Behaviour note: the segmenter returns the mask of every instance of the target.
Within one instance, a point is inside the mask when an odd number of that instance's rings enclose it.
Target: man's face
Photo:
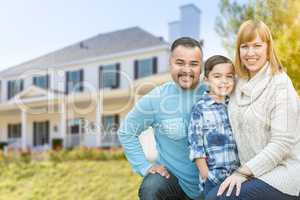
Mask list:
[[[196,87],[198,83],[201,71],[202,61],[202,55],[201,50],[197,47],[191,47],[177,46],[173,51],[170,56],[170,67],[171,75],[174,81],[183,89],[192,89]]]

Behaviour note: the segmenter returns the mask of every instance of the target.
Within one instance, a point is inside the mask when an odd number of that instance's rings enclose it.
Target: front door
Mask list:
[[[83,118],[76,118],[68,120],[68,125],[67,138],[68,136],[67,143],[67,147],[72,147],[79,146],[82,144],[83,136],[82,134],[84,133],[83,124]]]
[[[36,147],[40,146],[49,145],[49,121],[43,121],[41,122],[33,122],[33,146]]]

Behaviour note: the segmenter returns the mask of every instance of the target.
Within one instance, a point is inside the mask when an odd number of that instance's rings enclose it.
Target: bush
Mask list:
[[[6,142],[0,142],[0,150],[4,150],[4,147],[8,145],[8,143]]]
[[[42,161],[49,160],[53,162],[76,161],[84,160],[97,161],[120,160],[125,160],[125,156],[123,150],[119,148],[110,149],[92,148],[80,147],[78,148],[70,149],[50,150],[47,152],[32,152],[28,150],[27,151],[17,150],[9,150],[6,156],[5,154],[4,156],[3,151],[0,150],[0,163],[29,163],[32,161]]]
[[[52,149],[55,150],[59,150],[63,148],[63,139],[59,138],[56,138],[52,139]]]
[[[49,153],[49,157],[51,161],[56,162],[66,161],[87,160],[103,161],[108,160],[124,160],[125,156],[123,150],[119,149],[110,149],[92,148],[81,147],[70,150],[63,149],[59,151],[50,151]]]

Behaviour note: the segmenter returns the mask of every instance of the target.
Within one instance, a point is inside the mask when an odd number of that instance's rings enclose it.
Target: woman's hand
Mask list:
[[[226,178],[220,186],[218,191],[217,196],[218,196],[222,195],[227,188],[228,188],[226,195],[226,196],[230,196],[235,186],[236,188],[236,196],[239,196],[241,188],[242,183],[248,180],[247,179],[247,178],[237,173],[233,173],[232,175]]]

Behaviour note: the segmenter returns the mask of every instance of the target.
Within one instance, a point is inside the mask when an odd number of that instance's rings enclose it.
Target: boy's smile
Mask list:
[[[214,66],[212,70],[209,72],[208,77],[205,77],[205,82],[209,87],[210,92],[209,94],[217,101],[223,101],[225,96],[230,95],[233,90],[234,86],[234,70],[232,64],[226,63],[222,63]]]

